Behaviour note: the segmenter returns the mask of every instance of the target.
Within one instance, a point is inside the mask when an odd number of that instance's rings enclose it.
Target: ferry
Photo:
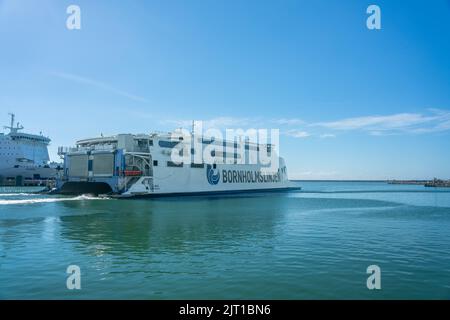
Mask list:
[[[299,189],[288,180],[287,169],[284,159],[273,154],[277,160],[277,167],[271,171],[261,164],[248,161],[250,151],[266,151],[270,156],[274,145],[252,143],[248,141],[232,142],[217,140],[212,138],[198,137],[191,132],[189,147],[194,146],[194,139],[198,140],[202,153],[208,145],[214,145],[223,151],[212,152],[214,161],[197,163],[193,161],[183,162],[175,162],[172,157],[174,149],[181,143],[182,137],[174,141],[173,133],[132,134],[119,134],[111,136],[103,136],[76,141],[75,147],[58,147],[58,153],[64,161],[62,175],[57,180],[57,194],[84,194],[107,195],[120,198],[141,197],[153,197],[187,195],[201,195],[265,191],[277,191]],[[193,159],[196,150],[189,148],[190,160]]]
[[[38,135],[21,132],[24,128],[20,123],[15,124],[15,115],[11,113],[10,126],[3,126],[10,131],[7,133],[0,133],[0,186],[21,186],[44,185],[50,180],[54,180],[56,176],[58,167],[58,163],[50,163],[48,151],[48,146],[51,140],[41,134]]]

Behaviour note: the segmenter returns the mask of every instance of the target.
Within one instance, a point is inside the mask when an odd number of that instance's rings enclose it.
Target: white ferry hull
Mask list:
[[[256,165],[249,167],[249,165],[218,165],[216,169],[210,168],[206,165],[202,168],[191,168],[189,164],[179,168],[167,168],[168,170],[155,171],[155,175],[152,177],[148,176],[142,177],[136,182],[125,192],[121,195],[122,197],[141,196],[156,196],[202,194],[224,194],[246,192],[277,191],[296,189],[288,179],[286,174],[281,171],[273,174],[265,173],[261,171],[261,167]],[[215,181],[208,178],[208,174],[216,177]],[[280,157],[281,167],[284,168],[284,161]],[[211,175],[211,170],[215,173]]]

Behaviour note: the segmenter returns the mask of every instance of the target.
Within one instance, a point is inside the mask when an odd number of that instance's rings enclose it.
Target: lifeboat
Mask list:
[[[136,170],[124,170],[124,175],[127,176],[140,176],[142,175],[142,171]]]

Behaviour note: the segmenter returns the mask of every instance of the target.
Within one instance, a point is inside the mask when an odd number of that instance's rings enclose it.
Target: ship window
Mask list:
[[[159,143],[158,143],[160,147],[167,148],[172,148],[174,147],[179,143],[175,141],[176,142],[170,141],[159,141]]]
[[[211,144],[214,140],[213,139],[209,140],[207,140],[203,139],[202,142],[204,144]]]
[[[158,160],[153,160],[153,166],[158,166]]]
[[[245,146],[245,150],[254,150],[259,151],[259,146],[250,145],[246,144]]]
[[[137,143],[138,143],[138,147],[145,147],[147,145],[145,140],[138,140]]]

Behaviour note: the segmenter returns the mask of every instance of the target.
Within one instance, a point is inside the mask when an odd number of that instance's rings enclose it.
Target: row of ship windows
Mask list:
[[[176,146],[179,142],[175,141],[166,141],[162,140],[158,142],[158,145],[163,148],[172,148]],[[258,151],[260,150],[259,146],[251,146],[247,144],[245,146],[245,150],[254,150]],[[232,143],[223,142],[220,144],[216,144],[217,146],[221,145],[224,147],[231,147]],[[204,140],[203,140],[202,143],[205,144],[210,144],[215,141],[211,140],[208,141]],[[271,148],[270,144],[267,147],[267,151],[270,152]],[[234,148],[238,148],[238,143],[234,143]],[[153,145],[153,143],[150,139],[151,142],[150,145]]]
[[[177,145],[179,141],[173,141],[159,140],[158,143],[159,146],[165,148],[172,148]],[[235,143],[223,141],[221,142],[217,141],[216,145],[221,145],[225,147],[233,145],[236,149],[238,147],[238,143],[234,142]],[[147,146],[147,140],[139,140],[138,139],[137,144],[139,147],[143,147]],[[214,139],[210,140],[202,140],[201,143],[204,144],[210,144],[214,142]],[[153,146],[153,140],[148,140],[148,145]],[[259,146],[255,147],[256,146],[251,146],[251,149],[258,150],[259,150]],[[246,149],[249,149],[250,145],[245,145]],[[182,141],[183,140],[180,136],[180,141]]]
[[[183,164],[178,164],[171,161],[167,161],[167,167],[183,167]],[[192,168],[204,168],[205,164],[205,163],[198,164],[196,163],[191,163],[190,166]],[[153,160],[153,166],[158,166],[158,160]],[[213,169],[216,169],[217,165],[217,164],[214,163],[213,165]],[[237,164],[237,162],[234,163]]]
[[[178,164],[174,162],[170,161],[167,161],[167,167],[183,167],[183,164]],[[191,168],[204,168],[204,163],[199,164],[193,163],[190,164]],[[158,160],[153,160],[153,166],[158,166]],[[213,169],[216,169],[217,164],[213,164]]]
[[[237,153],[224,152],[212,150],[211,151],[210,155],[213,157],[217,157],[228,158],[240,159],[241,157],[241,155]],[[191,154],[193,155],[195,154],[194,149],[191,149]],[[183,151],[182,149],[179,153],[180,156],[183,156]]]
[[[24,136],[15,136],[17,137],[12,137],[12,140],[27,140],[35,142],[43,142],[47,139],[43,138],[44,139],[30,137]]]
[[[183,164],[178,164],[171,161],[167,161],[167,167],[183,167]],[[200,164],[192,163],[190,165],[191,168],[204,168],[205,164],[203,163]],[[158,160],[153,160],[153,166],[158,166]],[[286,167],[283,167],[280,169],[282,173],[286,173]],[[214,163],[213,165],[213,169],[216,169],[217,165],[217,164]]]
[[[241,158],[241,154],[237,153],[224,152],[220,151],[212,150],[211,151],[210,155],[213,157],[219,157],[232,159],[230,158],[239,159]],[[194,149],[191,149],[191,154],[194,155],[195,153]],[[182,149],[179,153],[180,156],[183,156],[183,151]],[[269,157],[271,155],[271,151],[269,149],[268,153]]]

